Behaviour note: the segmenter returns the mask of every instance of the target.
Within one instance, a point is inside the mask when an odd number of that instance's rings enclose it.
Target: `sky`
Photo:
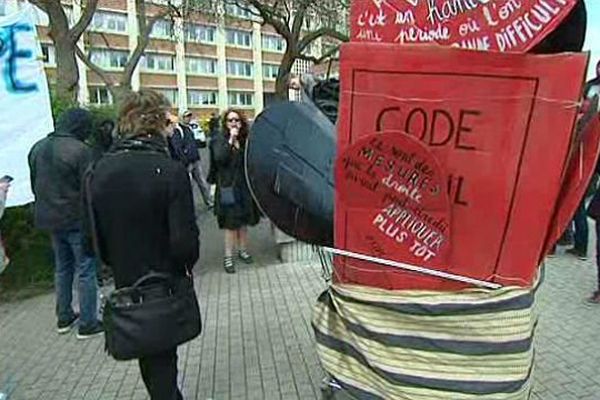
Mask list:
[[[590,67],[588,75],[589,79],[595,77],[595,69],[596,65],[600,59],[600,0],[586,0],[586,4],[588,15],[587,21],[588,21],[587,31],[585,45],[585,49],[591,51],[591,56]]]

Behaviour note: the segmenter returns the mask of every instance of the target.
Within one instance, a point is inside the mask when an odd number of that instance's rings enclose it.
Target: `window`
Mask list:
[[[185,36],[186,40],[190,42],[207,43],[214,43],[216,34],[216,28],[212,26],[203,25],[195,24],[187,24],[185,27]]]
[[[163,54],[146,54],[143,56],[142,65],[145,70],[152,71],[170,72],[174,70],[174,65],[175,61],[173,55]]]
[[[56,65],[56,57],[55,50],[54,46],[53,46],[49,44],[41,44],[42,56],[43,61],[45,65],[53,66]]]
[[[253,106],[253,92],[228,92],[229,102],[229,106]]]
[[[188,106],[204,106],[217,105],[218,95],[218,91],[194,90],[188,90]]]
[[[217,66],[217,60],[209,58],[191,57],[186,57],[186,70],[188,73],[195,74],[213,75],[216,74]]]
[[[263,77],[266,79],[276,79],[279,71],[279,67],[278,65],[270,64],[263,64]]]
[[[252,47],[252,32],[240,30],[230,29],[226,29],[226,41],[228,45],[231,45],[243,47]]]
[[[90,104],[105,105],[112,104],[112,97],[110,93],[106,87],[88,87],[89,93],[89,100]]]
[[[157,20],[153,25],[151,33],[151,37],[156,38],[171,39],[174,35],[174,31],[173,22],[169,20]]]
[[[284,40],[280,37],[275,35],[263,34],[262,37],[262,46],[263,50],[278,52],[284,52],[285,48],[285,44]]]
[[[119,33],[127,33],[127,15],[118,13],[103,11],[96,11],[90,24],[90,29],[94,31],[104,32]]]
[[[129,54],[127,51],[120,50],[104,49],[96,49],[90,51],[90,57],[92,62],[97,65],[103,68],[114,69],[119,69],[124,68],[128,60]]]
[[[226,63],[227,75],[237,77],[253,77],[253,62],[237,61],[228,60]]]
[[[249,7],[241,7],[237,4],[227,4],[225,8],[226,13],[227,15],[245,19],[250,19],[254,16]]]
[[[176,89],[160,88],[156,88],[152,90],[154,90],[159,93],[163,95],[168,99],[172,106],[177,107],[178,103],[178,90]]]

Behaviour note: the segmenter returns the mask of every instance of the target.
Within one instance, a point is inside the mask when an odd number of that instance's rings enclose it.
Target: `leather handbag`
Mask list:
[[[106,351],[117,360],[129,360],[163,352],[195,338],[201,333],[201,317],[192,278],[185,276],[176,278],[169,274],[150,272],[136,281],[132,286],[119,289],[112,292],[104,305],[103,322],[105,330]]]

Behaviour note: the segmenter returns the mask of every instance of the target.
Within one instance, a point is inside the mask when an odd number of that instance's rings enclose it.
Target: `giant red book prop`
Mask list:
[[[520,52],[531,49],[558,26],[574,7],[578,0],[353,0],[351,11],[351,41],[381,42],[409,44],[434,42],[439,44],[472,49]]]
[[[569,152],[587,59],[586,53],[539,57],[527,55],[467,51],[441,47],[351,44],[342,48],[341,71],[342,94],[338,136],[338,154],[343,155],[350,145],[374,132],[394,130],[415,137],[427,146],[444,171],[451,206],[450,251],[442,259],[422,260],[421,265],[475,278],[505,284],[528,285],[532,282],[559,194]],[[395,249],[383,232],[372,229],[374,215],[381,211],[381,204],[373,204],[370,216],[340,197],[343,190],[336,191],[335,232],[335,247],[364,253],[369,234],[382,244],[382,257],[405,262],[406,254]],[[365,262],[337,258],[336,279],[340,282],[355,283],[392,289],[412,288],[450,290],[464,287],[457,283],[410,273],[401,273],[390,268]],[[338,163],[337,186],[341,185]]]

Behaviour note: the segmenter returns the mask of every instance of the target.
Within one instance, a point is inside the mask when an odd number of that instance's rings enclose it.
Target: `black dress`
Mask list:
[[[211,160],[211,170],[209,174],[212,182],[216,183],[215,204],[214,211],[217,218],[219,229],[236,230],[248,226],[256,225],[260,218],[260,213],[251,195],[246,182],[246,175],[244,159],[245,144],[238,149],[229,144],[229,136],[217,132],[213,137],[210,144]],[[221,205],[221,191],[223,187],[233,187],[235,199],[235,204],[228,206]]]

